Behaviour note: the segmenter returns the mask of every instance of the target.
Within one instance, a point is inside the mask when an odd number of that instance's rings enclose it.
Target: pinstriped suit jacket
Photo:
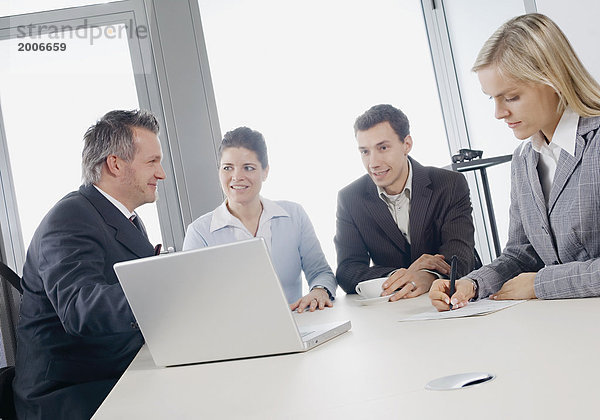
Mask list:
[[[361,281],[384,276],[399,268],[406,268],[423,254],[443,254],[447,259],[456,254],[459,260],[458,273],[462,275],[473,269],[474,230],[471,214],[472,210],[467,182],[462,174],[432,167],[423,167],[411,157],[413,180],[409,219],[412,244],[408,244],[395,222],[385,203],[379,198],[376,186],[367,174],[342,189],[338,195],[337,217],[335,241],[338,264],[336,274],[339,285],[348,293],[355,293],[355,285]]]
[[[506,281],[523,272],[537,272],[534,284],[537,297],[547,299],[600,296],[600,135],[599,131],[600,117],[580,118],[576,137],[575,158],[562,149],[550,192],[548,208],[545,203],[537,170],[539,154],[532,149],[530,141],[516,149],[512,160],[510,222],[508,242],[500,257],[488,265],[467,275],[478,281],[480,299],[499,290]]]

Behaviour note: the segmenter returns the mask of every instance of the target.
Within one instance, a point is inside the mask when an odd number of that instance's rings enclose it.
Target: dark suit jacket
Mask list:
[[[132,360],[143,343],[143,338],[113,269],[113,263],[153,255],[153,248],[144,232],[135,227],[120,211],[92,186],[82,186],[59,201],[45,217],[36,231],[31,242],[24,267],[22,285],[24,289],[17,335],[16,377],[14,382],[15,402],[19,418],[77,419],[91,416]]]
[[[376,186],[367,174],[342,189],[338,195],[337,220],[335,240],[338,267],[336,274],[339,285],[348,293],[355,293],[355,284],[368,279],[382,277],[399,268],[406,268],[423,254],[443,254],[448,261],[453,254],[459,258],[458,274],[462,276],[472,269],[474,261],[474,231],[468,184],[462,174],[432,167],[424,167],[410,157],[413,173],[409,218],[411,244],[408,243],[397,226],[387,206],[378,195]]]

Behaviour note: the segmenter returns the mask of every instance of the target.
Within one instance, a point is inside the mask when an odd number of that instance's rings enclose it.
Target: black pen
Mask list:
[[[449,296],[451,299],[455,292],[456,273],[457,267],[457,258],[454,254],[451,258],[450,280],[450,287]],[[450,309],[454,308],[453,307],[452,303],[449,303]]]

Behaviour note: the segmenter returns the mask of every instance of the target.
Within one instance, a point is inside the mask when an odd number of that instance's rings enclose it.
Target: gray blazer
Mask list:
[[[478,281],[480,299],[499,290],[506,281],[523,272],[537,272],[534,285],[537,298],[548,299],[600,296],[600,135],[599,131],[600,117],[583,118],[579,120],[574,157],[563,150],[560,154],[547,208],[542,191],[537,170],[539,154],[532,149],[531,141],[515,149],[512,160],[509,240],[502,254],[490,264],[467,275]]]

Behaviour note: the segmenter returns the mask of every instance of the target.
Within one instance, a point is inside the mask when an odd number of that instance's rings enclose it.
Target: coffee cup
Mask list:
[[[381,277],[360,282],[356,285],[355,290],[362,298],[368,299],[373,298],[380,297],[383,290],[382,286],[384,282],[389,278],[387,277]]]

